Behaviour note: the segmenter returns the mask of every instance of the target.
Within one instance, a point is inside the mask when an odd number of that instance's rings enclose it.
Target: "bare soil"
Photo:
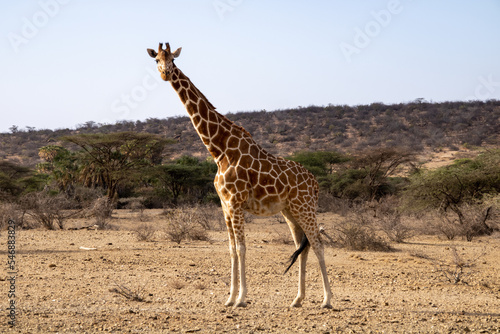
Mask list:
[[[148,222],[159,228],[152,241],[139,241],[131,229],[139,224],[138,213],[121,210],[116,212],[111,222],[116,230],[25,230],[17,232],[16,326],[8,326],[8,294],[10,283],[6,268],[0,282],[2,297],[0,321],[0,333],[89,333],[104,332],[127,333],[222,333],[226,332],[251,333],[382,333],[500,333],[500,234],[475,239],[471,242],[442,240],[436,236],[417,236],[403,244],[394,244],[395,252],[354,252],[330,247],[326,249],[327,265],[333,293],[333,310],[321,309],[322,291],[319,267],[312,253],[308,262],[307,295],[302,308],[288,308],[297,292],[297,266],[284,276],[285,263],[295,247],[284,242],[289,235],[287,226],[272,219],[255,219],[247,227],[247,245],[248,307],[243,309],[228,308],[223,305],[229,293],[230,265],[226,231],[209,231],[211,241],[183,242],[179,245],[167,240],[162,232],[163,219],[159,211],[147,211]],[[472,261],[474,266],[464,269],[459,283],[453,284],[446,279],[445,268],[438,265],[439,261],[451,264],[455,261],[451,251],[454,246],[463,262]],[[4,230],[1,234],[0,254],[7,262],[7,234]],[[339,218],[331,214],[320,214],[319,221],[327,226]],[[89,222],[74,220],[67,226],[85,226]],[[130,299],[117,292],[131,295]]]

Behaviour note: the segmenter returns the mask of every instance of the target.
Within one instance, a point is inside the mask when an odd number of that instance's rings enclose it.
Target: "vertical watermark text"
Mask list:
[[[8,324],[11,326],[15,326],[16,322],[16,279],[17,275],[16,256],[16,224],[14,220],[10,219],[8,222],[8,243],[7,241],[8,249],[7,256],[8,272],[7,270],[9,285],[8,298],[9,302],[9,306],[7,307],[8,315]]]

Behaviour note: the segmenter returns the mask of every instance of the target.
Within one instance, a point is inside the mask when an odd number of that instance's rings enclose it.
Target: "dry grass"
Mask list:
[[[193,286],[196,290],[203,290],[207,289],[207,285],[203,282],[202,281],[198,281],[194,283]]]
[[[437,272],[439,272],[445,280],[451,283],[456,284],[460,283],[469,284],[466,277],[471,277],[473,273],[473,269],[476,265],[479,259],[486,254],[485,249],[483,249],[480,253],[475,255],[471,257],[464,254],[460,254],[455,246],[449,248],[451,254],[450,258],[446,260],[433,260]]]
[[[0,203],[0,229],[4,229],[8,224],[8,220],[13,220],[18,228],[26,228],[23,223],[24,223],[24,215],[22,211],[17,204],[11,203]]]
[[[109,219],[114,209],[114,204],[110,201],[108,197],[103,196],[96,199],[92,205],[89,210],[88,215],[95,217],[95,222],[99,229],[108,229],[112,226],[109,225]]]
[[[116,293],[124,297],[129,300],[141,302],[145,302],[146,301],[145,296],[146,298],[147,293],[144,286],[138,288],[133,290],[123,285],[116,283],[115,282],[115,287],[110,289],[109,291],[115,293]]]
[[[332,302],[337,311],[332,313],[319,308],[322,296],[321,278],[314,254],[309,254],[306,297],[303,309],[313,321],[308,321],[285,310],[296,293],[296,274],[283,277],[277,265],[292,251],[293,247],[261,242],[277,229],[289,235],[288,227],[269,218],[256,219],[255,223],[245,226],[249,248],[247,265],[250,305],[246,310],[230,310],[223,306],[229,291],[230,273],[226,231],[209,232],[215,241],[211,244],[198,242],[181,247],[172,242],[144,243],[138,248],[135,234],[131,232],[138,222],[136,215],[128,210],[115,210],[111,222],[119,227],[119,231],[71,231],[25,230],[19,234],[25,255],[21,264],[25,271],[20,293],[31,297],[19,299],[21,310],[36,310],[27,316],[20,316],[16,331],[26,333],[68,332],[72,333],[104,331],[115,332],[162,332],[169,331],[184,332],[202,327],[202,332],[234,332],[236,322],[242,326],[241,331],[293,333],[298,331],[316,333],[320,324],[323,332],[441,332],[465,332],[466,325],[472,332],[496,333],[500,320],[494,307],[498,302],[500,264],[497,255],[500,244],[499,233],[474,239],[471,243],[460,240],[450,241],[427,235],[417,235],[408,243],[398,245],[400,252],[386,253],[376,252],[362,253],[339,249],[324,249],[334,296]],[[465,260],[459,283],[455,284],[437,271],[431,259],[443,259],[449,266],[442,269],[455,270],[451,246],[456,247],[459,256]],[[318,221],[324,224],[339,223],[343,218],[329,213],[318,215]],[[166,221],[160,209],[147,211],[159,229]],[[482,247],[486,247],[486,254],[473,263],[472,268],[467,264],[481,253]],[[80,227],[88,223],[83,217],[72,223]],[[99,251],[81,251],[80,246],[96,247]],[[5,322],[0,327],[0,332],[10,331]],[[334,237],[331,225],[327,225],[327,233]],[[119,290],[114,281],[125,287]],[[141,286],[147,281],[146,292]],[[275,312],[281,308],[287,312]],[[98,284],[107,281],[111,284]]]
[[[148,224],[144,223],[136,227],[134,230],[139,241],[149,241],[153,240],[154,234],[155,236],[156,229],[152,224]]]
[[[288,230],[280,229],[276,229],[272,235],[271,240],[271,242],[278,244],[289,245],[294,244],[294,242],[290,232]]]
[[[206,228],[206,221],[200,217],[196,208],[178,208],[180,209],[170,210],[165,213],[166,227],[164,228],[164,232],[167,236],[169,240],[179,244],[184,240],[188,240],[209,241],[209,237]]]
[[[382,238],[376,233],[376,222],[373,214],[360,207],[355,207],[350,215],[349,215],[342,221],[335,226],[335,244],[340,247],[356,251],[393,251],[394,249]]]
[[[178,279],[173,279],[173,280],[169,282],[169,286],[174,289],[179,290],[180,290],[186,287],[186,283],[185,282]]]

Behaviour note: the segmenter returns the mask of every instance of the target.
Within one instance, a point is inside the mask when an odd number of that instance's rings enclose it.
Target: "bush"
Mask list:
[[[338,214],[342,216],[346,216],[350,212],[352,204],[350,200],[336,197],[329,193],[320,190],[318,205],[318,212],[322,213],[323,212],[332,212]]]
[[[92,188],[76,185],[73,189],[72,194],[72,198],[79,209],[87,209],[92,206],[97,199],[103,196],[104,192],[101,188]]]
[[[452,239],[457,235],[463,235],[469,242],[475,236],[492,234],[493,230],[488,221],[496,214],[495,205],[487,205],[489,200],[496,197],[500,192],[500,150],[493,150],[480,154],[476,159],[458,159],[452,165],[429,171],[418,171],[410,178],[411,182],[404,194],[407,209],[418,212],[432,209],[437,211],[441,220],[437,225],[438,230],[445,234],[448,239]]]
[[[107,196],[101,196],[94,201],[88,212],[89,215],[95,217],[95,222],[99,229],[108,229],[109,227],[108,218],[110,218],[114,208],[114,206]]]
[[[392,251],[393,249],[389,244],[376,234],[376,230],[374,226],[373,216],[359,208],[358,207],[356,212],[348,216],[340,225],[336,227],[336,243],[341,247],[356,251]]]
[[[64,228],[64,221],[68,218],[75,214],[75,212],[69,210],[75,206],[65,195],[61,194],[54,195],[42,190],[41,192],[31,193],[24,195],[20,200],[21,209],[25,211],[37,224],[42,226],[49,230],[53,230],[57,228],[62,229]]]
[[[151,241],[156,231],[156,230],[153,225],[149,224],[142,224],[138,226],[133,230],[135,231],[138,241]]]
[[[226,229],[225,219],[221,207],[213,204],[208,204],[206,205],[197,205],[193,207],[193,209],[197,218],[198,223],[206,230],[221,231]]]
[[[8,222],[10,219],[14,220],[16,224],[16,228],[23,228],[24,224],[24,218],[25,212],[22,211],[18,204],[10,203],[0,203],[0,229],[4,229],[8,226]]]
[[[208,241],[209,237],[207,231],[203,226],[199,215],[197,214],[196,209],[190,208],[183,208],[171,210],[166,212],[166,226],[164,230],[165,233],[170,240],[179,244],[185,239],[192,240]]]
[[[382,232],[389,238],[389,240],[397,243],[401,243],[415,235],[415,229],[409,225],[407,217],[404,217],[398,209],[399,205],[399,201],[396,197],[392,196],[387,198],[386,198],[377,203],[375,210],[376,210],[376,215],[377,225]]]
[[[445,280],[453,284],[463,283],[465,284],[469,284],[465,279],[472,276],[473,272],[472,268],[476,266],[477,261],[486,254],[484,250],[473,257],[468,259],[463,254],[459,254],[456,247],[450,247],[451,255],[451,260],[446,261],[440,260],[434,260],[436,271],[442,275]]]
[[[427,210],[431,208],[446,212],[449,210],[453,211],[460,217],[460,206],[464,204],[473,204],[482,201],[485,195],[494,195],[500,193],[500,160],[500,150],[490,151],[480,155],[475,159],[460,159],[455,161],[452,165],[428,171],[422,170],[418,171],[411,176],[410,180],[410,184],[404,194],[407,207],[412,210]]]
[[[135,197],[133,198],[125,198],[121,199],[118,201],[118,205],[122,208],[124,208],[128,209],[133,213],[137,212],[138,214],[137,219],[138,217],[139,221],[144,222],[150,219],[150,218],[145,212],[146,206],[142,203],[144,203],[144,199],[140,197]]]
[[[472,241],[473,237],[484,235],[491,235],[493,232],[493,228],[487,225],[486,222],[490,217],[492,210],[492,206],[484,209],[477,205],[464,204],[454,211],[458,210],[459,214],[442,212],[440,217],[441,219],[441,232],[443,232],[450,241],[457,235],[465,237],[467,241]]]
[[[435,233],[444,235],[448,240],[452,240],[458,235],[460,235],[460,231],[458,226],[452,222],[449,218],[445,217],[445,214],[436,212],[435,217],[429,224],[433,231]]]

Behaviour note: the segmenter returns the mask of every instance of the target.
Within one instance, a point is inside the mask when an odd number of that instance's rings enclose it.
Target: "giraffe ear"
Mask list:
[[[156,58],[157,54],[157,52],[152,49],[147,49],[148,54],[153,58]]]
[[[179,48],[174,52],[172,54],[174,58],[175,58],[179,57],[182,48],[181,47]]]

